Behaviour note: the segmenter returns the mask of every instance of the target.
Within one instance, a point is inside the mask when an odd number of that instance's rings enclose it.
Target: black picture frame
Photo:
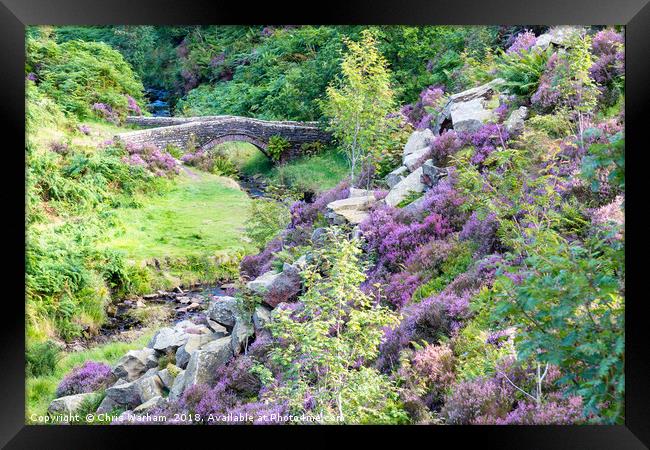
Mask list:
[[[224,437],[247,440],[255,434],[269,442],[277,441],[285,445],[312,445],[323,434],[332,434],[340,442],[341,433],[357,431],[364,440],[359,445],[368,445],[365,440],[395,434],[404,444],[416,445],[416,439],[427,446],[456,445],[470,441],[487,448],[646,449],[650,445],[649,342],[641,260],[645,255],[641,246],[644,208],[642,155],[648,146],[643,145],[643,136],[647,133],[647,110],[650,104],[650,0],[544,0],[538,2],[517,2],[513,0],[456,1],[380,0],[370,2],[329,0],[327,2],[292,4],[266,2],[256,5],[247,2],[156,0],[0,0],[0,112],[3,125],[4,243],[13,244],[4,253],[3,301],[0,334],[0,444],[7,448],[113,448],[128,440],[132,448],[134,440],[143,438],[148,446],[167,441],[171,434],[190,433],[206,440],[204,444],[197,444],[197,437],[184,438],[191,445],[224,445]],[[25,425],[25,363],[24,362],[25,310],[19,299],[24,298],[25,172],[18,169],[24,163],[24,155],[17,150],[24,143],[24,31],[27,25],[169,24],[592,24],[626,25],[626,158],[628,158],[626,195],[626,395],[625,395],[625,426],[214,427],[115,427]],[[296,432],[305,433],[304,440],[295,437]]]

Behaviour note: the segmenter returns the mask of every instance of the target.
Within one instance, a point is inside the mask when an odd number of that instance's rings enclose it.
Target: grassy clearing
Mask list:
[[[187,169],[180,174],[174,186],[162,195],[146,199],[140,209],[117,209],[116,216],[122,226],[115,229],[107,244],[114,249],[124,251],[129,259],[137,261],[202,255],[231,250],[243,251],[248,247],[243,239],[243,231],[247,216],[248,206],[250,201],[245,192],[241,191],[234,182],[225,178],[202,172],[195,169]]]
[[[27,378],[26,383],[26,422],[30,424],[32,414],[41,415],[46,414],[49,404],[55,397],[56,388],[64,375],[74,368],[89,360],[98,362],[102,362],[112,365],[129,350],[145,347],[154,332],[148,332],[131,342],[114,342],[99,346],[83,351],[66,353],[58,363],[53,373],[43,376]]]

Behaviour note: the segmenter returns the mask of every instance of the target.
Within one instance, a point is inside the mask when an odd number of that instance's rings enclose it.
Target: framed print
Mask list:
[[[645,122],[650,6],[643,0],[526,4],[503,2],[328,3],[317,13],[270,4],[260,7],[202,2],[59,2],[2,0],[4,136],[14,138],[6,147],[7,235],[17,234],[5,279],[12,292],[5,300],[2,443],[11,448],[113,446],[122,439],[196,433],[211,441],[213,426],[233,439],[259,433],[279,437],[344,432],[477,442],[490,448],[648,448],[648,356],[641,272],[642,176],[639,158]]]

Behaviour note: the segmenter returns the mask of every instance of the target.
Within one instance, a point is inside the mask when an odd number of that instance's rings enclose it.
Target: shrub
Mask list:
[[[33,343],[27,347],[26,358],[26,368],[27,376],[36,377],[49,375],[53,373],[59,360],[61,359],[61,353],[59,348],[53,341],[45,341],[47,342]]]
[[[279,161],[285,152],[290,146],[290,144],[285,138],[275,135],[270,137],[268,142],[267,151],[271,160],[275,162]]]
[[[114,378],[111,371],[111,367],[106,364],[92,361],[87,361],[81,366],[74,369],[65,376],[56,389],[56,393],[57,397],[76,394],[93,392],[104,387],[107,387]]]
[[[573,133],[574,129],[573,125],[570,119],[568,111],[564,110],[557,110],[554,114],[538,115],[532,117],[528,120],[527,124],[534,129],[545,133],[554,138],[564,138]]]
[[[447,389],[451,387],[455,379],[454,369],[455,359],[452,350],[445,344],[440,345],[426,345],[422,348],[418,348],[409,361],[403,361],[399,373],[404,380],[408,389],[414,393],[430,410],[439,403]]]
[[[246,233],[256,247],[263,249],[267,243],[277,236],[279,232],[285,228],[290,222],[290,216],[288,208],[284,204],[272,200],[262,199],[253,199],[250,204],[249,219],[246,226]]]
[[[534,33],[528,30],[524,31],[526,32],[521,33],[516,36],[514,41],[511,46],[507,49],[506,53],[510,54],[513,53],[518,53],[520,56],[524,52],[529,50],[535,44],[537,39]]]
[[[27,66],[32,68],[39,80],[39,89],[58,103],[65,112],[81,119],[93,117],[93,109],[101,117],[113,122],[121,121],[129,111],[139,108],[138,103],[144,104],[143,85],[120,53],[103,43],[76,41],[70,41],[58,44],[46,37],[42,36],[38,38],[29,38],[27,42]]]
[[[431,155],[437,165],[445,165],[447,158],[461,148],[463,143],[456,132],[453,130],[444,130],[441,135],[435,138],[431,145]]]
[[[400,270],[400,266],[408,259],[419,246],[431,240],[443,237],[450,231],[447,221],[437,213],[431,213],[420,222],[405,223],[399,220],[396,208],[380,207],[372,211],[367,219],[360,224],[360,228],[367,242],[366,247],[369,252],[373,252],[376,256],[376,264],[371,273],[396,272]]]
[[[512,401],[509,395],[509,391],[500,385],[492,379],[480,379],[462,382],[455,385],[451,394],[447,396],[441,413],[447,424],[460,425],[465,425],[475,423],[479,417],[502,417],[510,411]]]
[[[309,228],[313,226],[318,220],[323,218],[326,211],[326,206],[333,201],[349,197],[349,180],[344,180],[335,187],[321,194],[311,203],[303,201],[297,201],[290,207],[291,217],[291,228],[299,228],[297,227]]]
[[[605,29],[600,31],[593,37],[591,45],[591,50],[596,58],[593,64],[589,69],[589,73],[594,80],[601,85],[610,85],[620,77],[624,75],[625,68],[624,39],[622,33],[618,33],[611,29]]]
[[[497,63],[497,75],[505,80],[503,87],[511,93],[527,99],[537,90],[547,66],[547,61],[552,53],[550,48],[544,51],[537,48],[530,50],[525,50],[523,41],[517,45],[518,50],[506,53],[502,53]]]
[[[492,253],[501,249],[498,240],[497,233],[499,225],[494,214],[490,214],[481,220],[475,211],[465,224],[459,235],[459,239],[473,241],[477,247],[477,253],[480,255],[486,255]]]
[[[432,298],[425,300],[420,303],[409,305],[402,309],[403,321],[396,327],[385,330],[384,338],[380,347],[377,366],[382,372],[386,373],[399,366],[400,352],[410,346],[412,342],[421,343],[437,344],[443,338],[449,334],[450,324],[444,305]]]

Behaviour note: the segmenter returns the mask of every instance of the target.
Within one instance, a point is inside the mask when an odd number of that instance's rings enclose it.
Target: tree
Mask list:
[[[376,39],[370,30],[364,30],[361,34],[361,40],[357,42],[344,38],[348,51],[341,64],[342,76],[338,83],[331,84],[326,90],[327,98],[323,103],[323,111],[330,120],[330,129],[341,145],[349,160],[352,181],[359,164],[366,161],[372,150],[376,150],[381,138],[391,129],[392,120],[388,116],[394,107],[394,94],[390,81],[390,74],[387,61],[377,49]]]
[[[303,274],[307,291],[300,298],[301,308],[279,308],[274,311],[274,319],[269,325],[271,332],[280,344],[271,351],[271,358],[276,367],[281,367],[283,384],[271,395],[287,402],[298,414],[306,409],[303,399],[309,399],[310,409],[316,415],[322,413],[326,422],[334,420],[349,423],[398,423],[406,420],[405,412],[399,406],[397,391],[392,381],[369,365],[377,356],[384,328],[396,325],[399,316],[361,291],[359,286],[366,279],[359,260],[361,252],[358,241],[349,241],[340,230],[333,228],[328,235],[329,243],[313,254],[313,260],[318,262],[308,267]]]

